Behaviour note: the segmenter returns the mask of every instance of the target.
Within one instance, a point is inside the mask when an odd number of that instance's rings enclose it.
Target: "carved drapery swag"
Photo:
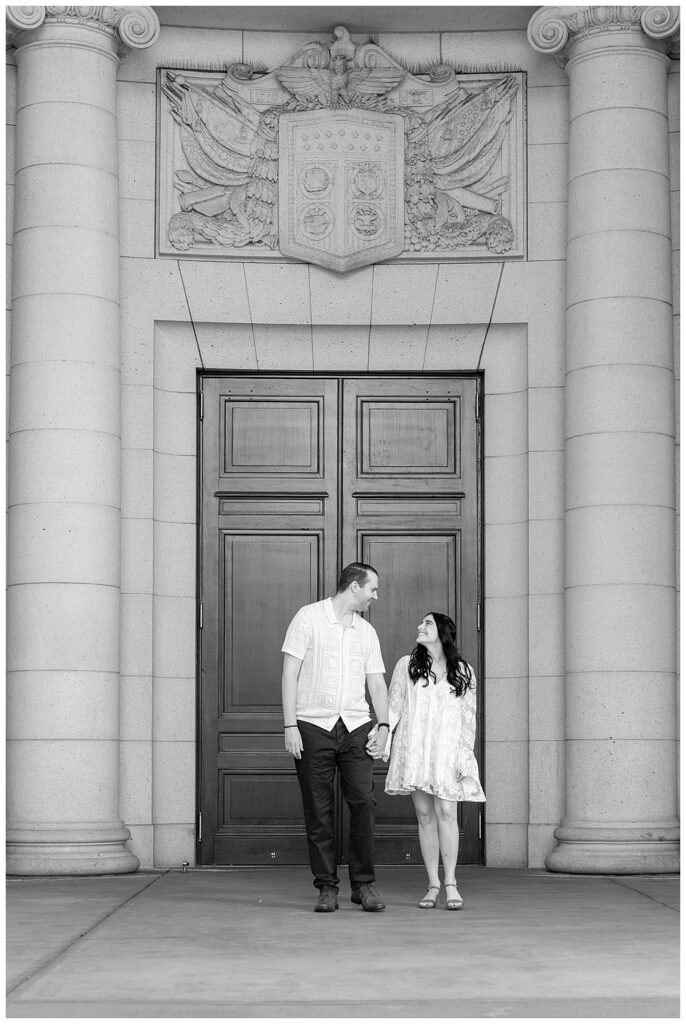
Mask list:
[[[457,75],[452,67],[438,64],[422,75],[411,74],[375,44],[354,44],[345,28],[337,27],[332,45],[312,41],[285,65],[261,75],[248,65],[234,63],[225,74],[164,69],[160,71],[159,254],[279,258],[279,231],[287,221],[283,207],[279,213],[279,176],[285,174],[284,146],[278,146],[281,115],[331,110],[331,129],[344,110],[347,135],[339,141],[355,152],[357,188],[368,189],[366,206],[350,217],[369,235],[383,220],[382,193],[399,187],[404,206],[404,234],[396,251],[411,260],[520,257],[524,255],[523,77],[522,73]],[[404,151],[398,180],[392,180],[385,166],[375,164],[374,136],[366,148],[364,132],[354,134],[356,110],[399,117]],[[302,183],[315,200],[335,149],[335,131],[315,130],[311,134],[312,162]],[[309,219],[312,230],[324,231],[324,202],[319,204],[320,217]],[[307,260],[340,270],[351,269],[308,255]],[[375,262],[373,250],[366,262]]]

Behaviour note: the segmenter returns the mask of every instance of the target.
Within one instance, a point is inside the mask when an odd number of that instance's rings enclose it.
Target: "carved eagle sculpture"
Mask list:
[[[279,68],[274,74],[292,98],[261,112],[232,88],[231,75],[212,91],[200,88],[178,73],[167,71],[162,87],[179,128],[181,145],[189,170],[177,171],[175,180],[182,212],[171,217],[168,238],[176,249],[186,249],[201,241],[237,248],[253,242],[275,248],[278,242],[278,123],[280,114],[292,110],[351,107],[383,108],[388,93],[402,82],[406,72],[389,64],[365,63],[365,47],[355,47],[345,29],[337,28],[336,41],[330,48],[319,42],[309,44],[291,64]],[[505,77],[472,94],[461,87],[426,115],[396,106],[406,123],[406,237],[410,248],[441,248],[472,244],[499,211],[500,195],[507,186],[506,177],[479,191],[474,189],[486,177],[500,153],[517,83],[512,77]],[[480,211],[481,220],[471,214]]]
[[[333,31],[335,42],[329,46],[319,42],[312,42],[302,50],[291,63],[276,70],[275,74],[282,85],[301,102],[308,106],[314,101],[318,107],[335,108],[365,105],[399,85],[406,73],[394,64],[373,45],[358,46],[353,42],[347,29],[339,25]]]
[[[299,99],[306,102],[313,99],[321,106],[335,108],[362,105],[370,97],[383,95],[401,83],[405,72],[391,67],[349,67],[350,61],[344,54],[334,54],[329,67],[314,68],[287,66],[277,70],[276,75],[282,85]]]

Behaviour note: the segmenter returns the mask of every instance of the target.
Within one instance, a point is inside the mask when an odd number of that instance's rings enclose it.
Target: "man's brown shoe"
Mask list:
[[[322,887],[314,908],[315,912],[325,913],[332,912],[338,909],[337,890],[331,887]]]
[[[385,905],[382,901],[379,895],[371,884],[363,884],[357,889],[352,891],[351,896],[351,902],[355,904],[361,905],[363,910],[369,912],[384,911]]]

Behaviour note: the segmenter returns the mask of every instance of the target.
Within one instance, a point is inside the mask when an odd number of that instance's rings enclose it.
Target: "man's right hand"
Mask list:
[[[296,759],[301,759],[301,755],[303,750],[303,745],[300,730],[296,727],[285,729],[284,737],[285,739],[285,749]]]

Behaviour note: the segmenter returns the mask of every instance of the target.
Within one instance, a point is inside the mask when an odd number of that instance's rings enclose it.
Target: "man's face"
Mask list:
[[[378,599],[378,577],[373,573],[367,573],[366,581],[362,584],[352,583],[351,588],[356,598],[356,610],[360,612],[366,611],[369,607],[372,601]]]

